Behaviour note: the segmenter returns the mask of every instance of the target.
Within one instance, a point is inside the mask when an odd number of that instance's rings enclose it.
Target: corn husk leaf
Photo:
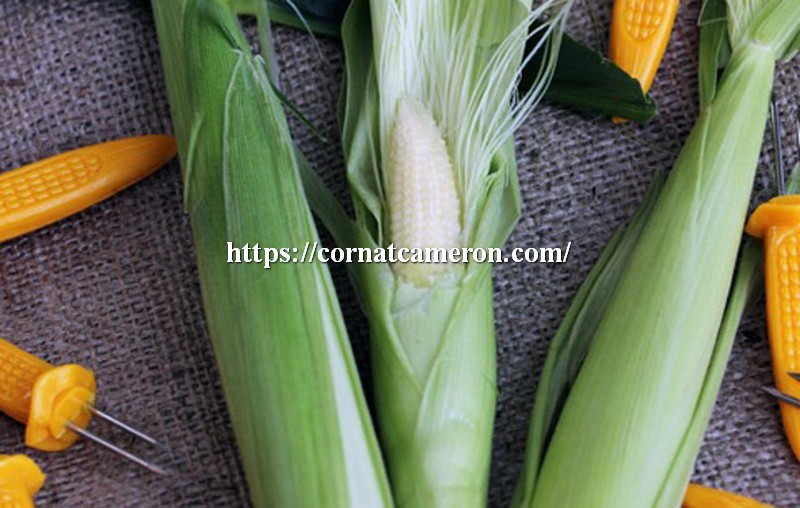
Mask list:
[[[763,134],[776,60],[785,55],[800,26],[800,4],[786,0],[728,0],[728,12],[737,14],[735,24],[729,19],[728,30],[731,52],[725,71],[716,85],[713,81],[722,56],[717,42],[706,33],[704,65],[713,66],[713,70],[701,69],[706,104],[650,214],[591,336],[583,363],[574,380],[542,459],[537,447],[522,480],[516,506],[555,507],[678,506],[713,403],[749,283],[731,283]],[[753,254],[745,255],[740,273],[757,272]],[[534,444],[541,442],[541,423],[533,422]],[[578,490],[573,483],[575,477],[583,479]],[[717,30],[716,25],[705,25],[703,30]]]
[[[249,488],[253,506],[392,506],[388,484],[330,275],[322,263],[286,264],[266,270],[258,263],[227,264],[227,243],[297,248],[319,239],[302,189],[298,167],[302,162],[294,149],[280,98],[269,78],[271,62],[251,54],[231,5],[219,0],[154,0],[153,4],[183,171],[187,209],[190,214],[206,318]],[[261,27],[268,27],[265,11],[259,11]],[[262,30],[262,44],[269,43],[268,32]]]
[[[514,505],[526,505],[530,503],[536,484],[542,459],[564,404],[585,357],[592,338],[592,332],[597,326],[607,307],[609,297],[615,288],[622,272],[626,267],[633,249],[645,225],[664,182],[664,175],[658,174],[655,179],[629,227],[614,234],[578,291],[550,345],[549,351],[537,389],[534,408],[527,440],[526,460],[523,475],[515,493]]]
[[[698,64],[700,99],[700,108],[702,109],[711,104],[716,93],[720,71],[727,65],[727,60],[730,56],[730,46],[727,35],[726,8],[725,0],[709,0],[704,3],[699,23],[702,28],[700,34]]]

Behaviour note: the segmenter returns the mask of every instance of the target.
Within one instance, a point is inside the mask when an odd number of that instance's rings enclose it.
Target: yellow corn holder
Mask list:
[[[45,476],[33,460],[23,455],[0,455],[0,506],[12,508],[34,508],[33,498],[43,485]]]
[[[81,436],[89,439],[158,474],[166,474],[165,470],[101,438],[87,430],[91,417],[95,416],[153,445],[159,445],[156,440],[94,407],[96,384],[93,372],[78,365],[54,366],[0,338],[0,411],[26,425],[25,444],[30,447],[45,451],[61,451],[67,449]]]
[[[764,239],[767,316],[774,377],[777,388],[783,394],[795,398],[800,398],[800,383],[790,375],[800,370],[800,275],[800,195],[787,195],[774,198],[758,207],[749,219],[746,228],[747,234]],[[800,459],[800,409],[785,401],[781,401],[781,414],[787,437],[796,456]]]
[[[770,505],[766,505],[746,497],[724,491],[695,484],[690,484],[686,492],[682,506],[682,508],[770,508]]]
[[[88,426],[90,414],[87,408],[94,404],[96,383],[93,373],[85,368],[75,365],[54,366],[0,339],[0,411],[26,425],[25,444],[30,447],[46,451],[60,451],[69,447],[78,439],[78,435],[68,429],[68,423],[84,428]]]
[[[615,0],[612,17],[609,56],[618,66],[640,82],[644,93],[649,90],[661,61],[670,37],[679,4],[679,0]]]
[[[71,151],[10,171],[0,174],[0,241],[8,240],[57,221],[99,202],[143,178],[167,163],[176,154],[176,142],[172,136],[162,135],[150,135],[108,142]]]

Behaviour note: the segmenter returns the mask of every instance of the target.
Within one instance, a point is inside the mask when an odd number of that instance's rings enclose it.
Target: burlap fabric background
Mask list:
[[[28,452],[50,476],[38,500],[48,506],[245,506],[246,492],[200,308],[196,269],[187,220],[181,208],[181,184],[177,162],[147,180],[96,207],[46,229],[0,245],[0,335],[56,363],[78,362],[95,370],[99,380],[99,405],[167,441],[171,451],[154,455],[180,472],[168,479],[157,478],[83,441],[64,454],[43,454],[22,448],[23,427],[0,417],[0,453]],[[647,126],[617,125],[547,105],[539,108],[517,135],[525,214],[511,240],[511,248],[573,243],[568,263],[556,265],[504,265],[496,269],[496,312],[499,358],[499,394],[491,493],[491,506],[507,506],[522,461],[528,417],[545,349],[577,288],[614,229],[629,219],[655,171],[669,167],[696,116],[696,58],[698,1],[682,4],[671,44],[653,90],[662,114]],[[150,6],[145,0],[1,0],[0,9],[0,167],[5,170],[79,146],[125,136],[170,131],[170,120]],[[696,466],[696,481],[746,494],[780,506],[800,506],[800,468],[783,439],[776,403],[758,390],[772,379],[762,310],[752,311],[737,340],[718,403]],[[279,28],[276,40],[287,94],[333,140],[326,145],[295,124],[298,141],[314,165],[345,200],[335,115],[342,65],[342,50],[336,41],[321,38],[322,59],[307,35]],[[605,48],[611,0],[585,0],[577,6],[571,33],[596,47]],[[366,374],[366,328],[341,267],[333,269],[357,355]],[[797,113],[800,66],[797,62],[780,68],[777,89],[787,126]],[[755,186],[758,194],[770,186],[766,154]],[[111,437],[145,454],[148,450],[112,433]],[[793,144],[786,152],[793,163],[798,155]]]

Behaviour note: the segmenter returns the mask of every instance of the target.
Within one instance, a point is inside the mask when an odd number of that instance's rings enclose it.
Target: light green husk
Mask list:
[[[565,11],[570,1],[549,1],[533,10],[529,1],[495,0],[400,2],[393,0],[354,0],[346,16],[342,31],[346,60],[346,83],[342,113],[344,150],[356,221],[348,219],[311,171],[305,173],[305,185],[312,207],[341,245],[375,248],[391,245],[389,171],[414,171],[400,160],[386,163],[399,103],[413,104],[419,120],[432,117],[436,125],[422,130],[430,135],[438,130],[442,139],[420,139],[421,146],[432,147],[443,141],[450,158],[460,209],[460,242],[463,247],[501,247],[519,216],[520,204],[512,132],[541,97],[554,68]],[[396,504],[406,507],[468,507],[485,505],[496,392],[491,265],[471,263],[461,270],[444,270],[437,276],[400,278],[397,268],[387,264],[352,264],[351,273],[371,328],[374,389],[379,430]],[[542,71],[531,92],[512,102],[522,65],[526,38],[531,21],[548,12],[554,15],[540,29],[554,33],[549,44],[538,49],[547,52]],[[401,144],[412,142],[415,132],[402,134]]]
[[[760,267],[753,245],[745,248],[739,267],[739,279],[731,283],[766,120],[775,62],[793,52],[791,46],[800,29],[800,4],[794,0],[727,0],[727,31],[724,23],[726,6],[714,0],[706,2],[701,45],[701,114],[662,190],[654,201],[647,203],[626,235],[607,250],[579,293],[551,347],[538,392],[529,434],[526,463],[513,505],[519,507],[616,508],[622,506],[679,507],[715,398],[748,290]],[[725,72],[717,83],[717,68],[726,58]]]
[[[392,505],[390,492],[328,268],[319,263],[285,264],[266,270],[259,264],[227,264],[227,243],[303,249],[305,243],[319,240],[299,179],[298,160],[278,95],[271,86],[263,58],[251,55],[233,10],[222,0],[153,0],[153,4],[183,170],[187,209],[191,218],[206,317],[254,507],[380,507]],[[268,56],[271,50],[266,13],[261,10],[262,46]]]

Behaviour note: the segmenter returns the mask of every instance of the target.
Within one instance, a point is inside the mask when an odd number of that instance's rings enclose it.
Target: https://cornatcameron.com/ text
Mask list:
[[[301,247],[265,247],[257,243],[251,244],[236,245],[232,242],[227,242],[227,263],[236,263],[259,264],[265,269],[269,269],[276,265],[297,263],[402,263],[566,263],[570,252],[571,241],[561,246],[533,247],[517,247],[508,249],[471,247],[449,248],[399,248],[392,245],[377,248],[355,247],[321,247],[318,242],[307,242]]]

